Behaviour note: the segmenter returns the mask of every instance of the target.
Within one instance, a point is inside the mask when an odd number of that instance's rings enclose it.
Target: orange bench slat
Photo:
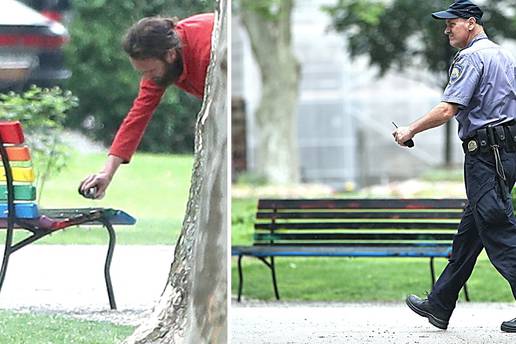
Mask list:
[[[23,146],[19,147],[13,146],[15,147],[6,147],[7,154],[10,161],[30,161],[31,159],[30,151],[28,147],[27,146]]]

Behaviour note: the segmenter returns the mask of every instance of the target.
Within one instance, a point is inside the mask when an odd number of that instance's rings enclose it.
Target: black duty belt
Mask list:
[[[501,149],[503,149],[508,152],[516,152],[516,122],[504,125],[492,126],[485,127],[477,130],[475,136],[467,139],[463,141],[462,146],[465,154],[490,153],[492,145],[496,145]]]
[[[494,158],[497,180],[499,184],[499,190],[500,194],[504,200],[510,198],[510,191],[507,185],[506,177],[501,158],[500,150],[504,149],[507,152],[516,152],[516,124],[512,122],[504,125],[492,126],[491,125],[477,130],[475,136],[464,141],[462,145],[465,153],[471,155],[490,152]]]

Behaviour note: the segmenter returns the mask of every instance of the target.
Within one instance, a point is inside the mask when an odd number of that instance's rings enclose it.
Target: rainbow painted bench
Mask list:
[[[2,264],[0,272],[0,291],[5,278],[10,255],[22,248],[38,240],[59,230],[74,226],[85,225],[100,225],[107,229],[109,236],[108,248],[104,268],[104,274],[109,301],[111,309],[117,309],[110,274],[110,267],[116,240],[116,236],[113,225],[133,225],[136,221],[133,217],[121,210],[102,208],[54,209],[40,209],[35,202],[36,196],[36,188],[33,184],[35,179],[29,147],[25,143],[24,135],[20,122],[15,121],[11,122],[0,122],[0,152],[2,163],[0,170],[0,229],[6,229],[5,246]],[[27,237],[17,242],[13,242],[14,229],[22,229],[30,232]]]

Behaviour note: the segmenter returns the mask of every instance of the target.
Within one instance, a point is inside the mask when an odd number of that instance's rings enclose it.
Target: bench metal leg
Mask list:
[[[277,283],[275,267],[274,261],[274,257],[271,256],[271,269],[273,285],[275,294],[276,300],[280,300],[280,298]]]
[[[470,302],[469,293],[468,294],[467,284],[465,283],[463,287],[465,298],[467,302]]]
[[[7,230],[4,253],[2,264],[0,271],[0,291],[1,291],[6,274],[8,264],[10,255],[12,252],[12,247],[13,233],[13,229],[11,228]]]
[[[114,249],[116,241],[116,235],[114,230],[110,222],[105,220],[104,219],[103,223],[109,234],[109,242],[108,249],[105,262],[104,271],[105,280],[106,284],[110,307],[113,310],[117,309],[115,298],[112,285],[110,273],[110,268]]]
[[[238,258],[238,269],[239,277],[238,296],[237,301],[240,302],[241,302],[241,298],[243,287],[243,278],[242,261],[243,255],[239,255]]]
[[[430,267],[432,283],[432,290],[435,283],[435,274],[434,263],[434,259],[432,256],[430,259]],[[468,291],[466,282],[463,287],[465,298],[468,303],[470,300]]]
[[[266,260],[266,257],[256,257],[259,259],[266,265],[268,266],[271,271],[273,287],[276,300],[280,300],[279,292],[277,284],[277,281],[275,268],[274,261],[274,257],[270,256],[270,262]]]

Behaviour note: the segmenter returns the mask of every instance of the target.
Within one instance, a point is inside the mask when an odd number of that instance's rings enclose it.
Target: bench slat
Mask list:
[[[14,121],[10,122],[0,122],[0,136],[3,143],[10,144],[22,144],[24,141],[24,137],[21,125],[19,121]]]
[[[73,220],[81,214],[87,214],[93,210],[102,210],[112,225],[133,225],[136,223],[136,219],[122,210],[119,210],[107,208],[81,208],[77,209],[39,209],[39,216],[32,218],[23,218],[24,222],[33,226],[48,230],[63,229],[75,224],[71,224],[65,220],[71,219]],[[103,225],[102,221],[90,220],[79,223],[91,226]],[[7,222],[5,218],[0,218],[0,228],[7,228]],[[58,216],[50,217],[49,214],[53,215],[60,214],[63,216]],[[19,224],[15,224],[15,228],[20,228]],[[66,210],[65,214],[61,210]]]
[[[39,211],[37,205],[34,203],[16,203],[15,206],[16,218],[33,219],[39,217]],[[3,203],[5,204],[0,204],[0,219],[4,219],[7,218],[7,214],[8,212],[7,208],[7,204]]]
[[[32,201],[36,199],[36,188],[31,185],[14,185],[14,196],[15,200],[20,201]],[[6,185],[0,185],[0,201],[7,201],[7,189]]]
[[[285,199],[281,200],[275,199],[260,199],[258,205],[258,209],[349,209],[463,209],[466,204],[466,200],[462,199],[308,199],[305,200],[301,199]]]
[[[424,212],[420,211],[416,212],[387,212],[383,211],[373,212],[341,212],[343,211],[330,212],[324,211],[326,212],[258,212],[256,217],[259,219],[460,219],[462,216],[462,211],[456,211],[440,212],[430,211]]]
[[[321,242],[301,242],[284,241],[273,244],[275,245],[270,245],[269,242],[255,242],[253,246],[266,247],[285,246],[308,247],[319,247],[323,248],[332,247],[355,247],[357,248],[367,246],[384,247],[401,247],[399,246],[408,247],[433,247],[437,246],[450,248],[451,246],[450,241],[424,242],[412,242],[408,241],[392,242],[375,242],[359,241],[351,242],[349,241],[341,243],[342,242],[333,242],[329,241]]]
[[[232,246],[232,255],[237,256],[241,254],[251,255],[260,257],[277,256],[326,256],[330,257],[334,256],[347,257],[449,257],[451,250],[451,246],[443,247],[419,247],[409,246],[387,247],[377,247],[368,245],[357,247],[302,247],[283,245],[265,247],[255,246]]]
[[[284,229],[311,230],[342,229],[451,229],[457,229],[458,222],[434,222],[423,221],[419,222],[328,222],[324,223],[320,222],[318,223],[310,222],[288,223],[255,223],[255,230],[279,230]]]
[[[13,167],[11,168],[13,179],[16,182],[33,182],[35,179],[35,175],[32,167]],[[1,170],[0,177],[0,181],[6,181],[5,171],[2,167]]]
[[[114,209],[108,208],[67,208],[65,209],[53,208],[51,209],[41,209],[39,214],[55,219],[62,219],[69,218],[85,213],[102,209],[112,224],[121,225],[132,225],[136,223],[136,219],[127,213],[121,210]],[[98,222],[94,222],[94,224],[101,225],[102,223]]]
[[[418,240],[422,241],[435,240],[452,240],[454,233],[401,233],[397,232],[381,233],[376,233],[371,233],[285,233],[263,234],[255,234],[254,239],[257,241],[267,241],[274,240],[275,242],[279,240],[308,240],[312,241],[315,240],[319,241],[328,240],[381,240],[385,241],[400,240]]]
[[[7,156],[10,161],[30,161],[31,157],[29,149],[27,146],[15,146],[11,147],[6,147]]]

